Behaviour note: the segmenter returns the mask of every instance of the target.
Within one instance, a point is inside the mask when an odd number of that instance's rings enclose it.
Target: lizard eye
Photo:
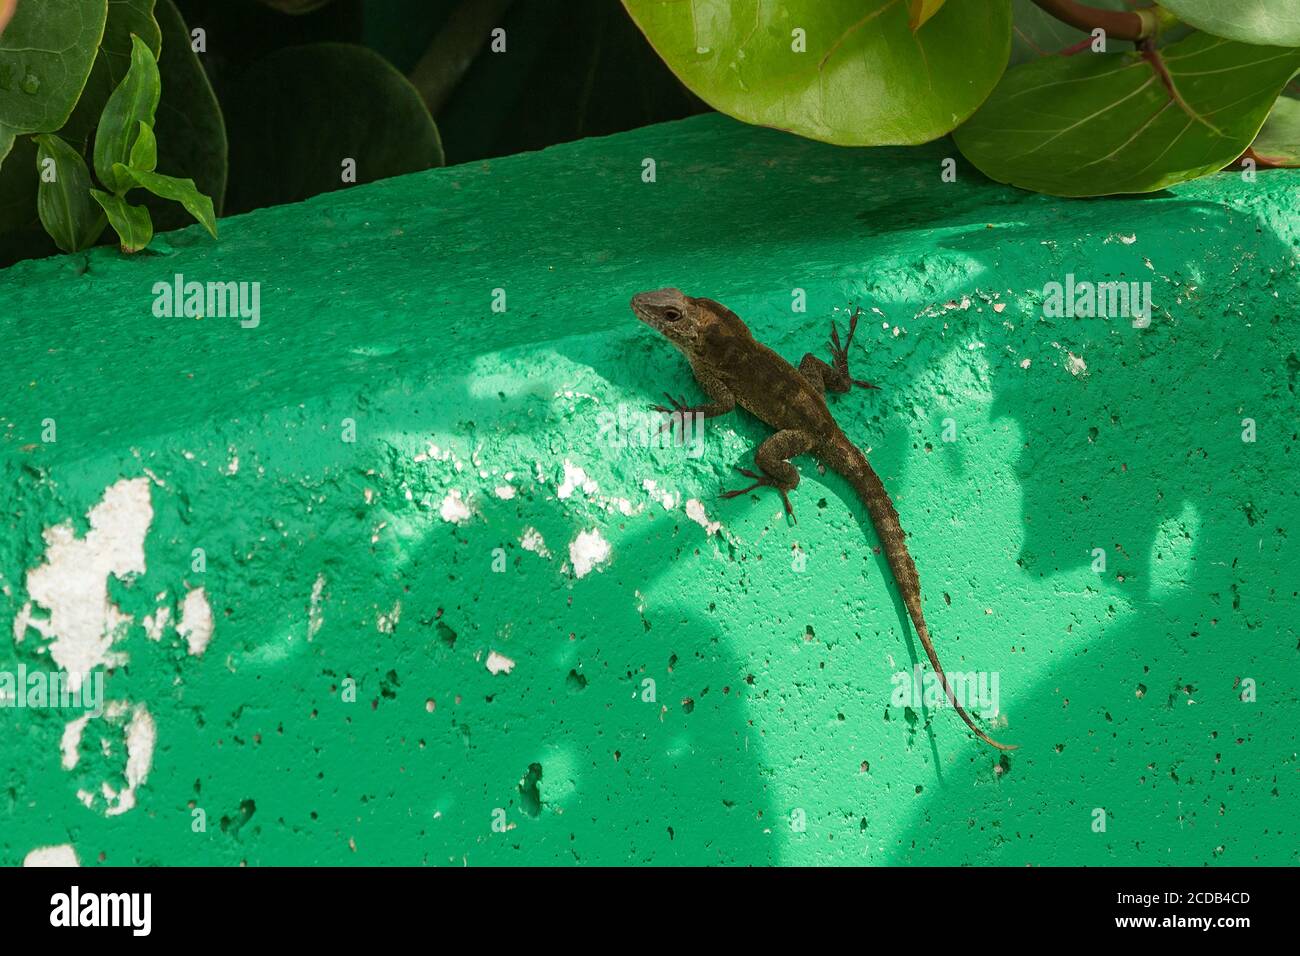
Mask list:
[[[664,311],[664,317],[667,321],[672,322],[679,321],[682,317],[682,313],[678,310],[674,308],[669,308]]]

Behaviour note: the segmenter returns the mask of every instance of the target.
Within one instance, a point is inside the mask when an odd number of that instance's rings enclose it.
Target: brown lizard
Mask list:
[[[843,346],[833,319],[831,329],[832,365],[807,353],[797,368],[755,339],[743,320],[715,300],[687,296],[675,288],[638,293],[630,302],[638,319],[662,334],[685,355],[700,386],[712,402],[693,406],[667,396],[671,407],[652,405],[653,410],[676,415],[698,414],[707,419],[725,414],[740,406],[776,430],[758,447],[754,458],[761,474],[737,466],[738,471],[755,481],[749,487],[722,493],[728,499],[763,486],[776,488],[789,515],[794,518],[788,494],[799,485],[800,473],[788,460],[810,452],[849,482],[867,509],[904,602],[931,665],[959,716],[981,740],[1004,751],[1016,748],[995,741],[981,730],[958,702],[942,668],[923,617],[919,578],[896,510],[884,486],[862,452],[844,434],[829,411],[823,392],[847,393],[854,387],[875,388],[870,383],[850,377],[847,350],[853,338],[860,310],[855,310]]]

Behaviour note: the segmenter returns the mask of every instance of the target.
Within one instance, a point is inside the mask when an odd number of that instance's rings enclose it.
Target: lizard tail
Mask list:
[[[932,668],[939,678],[946,695],[965,724],[983,741],[1000,750],[1014,750],[1017,746],[1004,744],[992,739],[976,724],[957,700],[939,660],[923,616],[919,575],[907,548],[898,513],[881,481],[861,451],[841,433],[821,449],[820,454],[826,464],[848,480],[867,509],[883,548],[887,561]]]

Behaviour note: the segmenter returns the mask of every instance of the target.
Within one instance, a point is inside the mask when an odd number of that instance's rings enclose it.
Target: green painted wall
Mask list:
[[[505,863],[1239,864],[1296,863],[1297,590],[1300,586],[1296,320],[1299,174],[1223,175],[1150,198],[1065,202],[991,185],[962,165],[956,184],[939,181],[946,144],[911,150],[845,151],[712,116],[493,162],[409,176],[223,222],[220,242],[190,228],[129,259],[109,250],[22,264],[0,275],[0,318],[9,368],[0,405],[4,526],[0,541],[0,670],[48,667],[50,644],[119,657],[105,693],[122,704],[66,747],[68,712],[1,709],[0,863],[17,864],[34,848],[70,843],[84,864]],[[949,670],[997,671],[1002,705],[995,735],[1022,746],[1006,759],[975,743],[952,712],[891,707],[891,677],[918,657],[865,516],[843,483],[804,460],[792,526],[773,495],[718,501],[766,430],[741,414],[709,424],[702,451],[617,444],[601,426],[671,390],[697,396],[683,360],[629,313],[632,292],[668,284],[725,301],[789,359],[824,348],[828,319],[855,300],[874,310],[860,331],[856,370],[882,387],[834,400],[834,411],[892,488],[920,571],[932,630]],[[1044,318],[1043,287],[1066,278],[1152,282],[1153,320]],[[180,274],[200,281],[260,282],[260,321],[155,317],[153,284]],[[590,557],[594,530],[610,551],[594,569],[576,568],[570,546]],[[205,602],[214,617],[209,645],[194,654]],[[807,313],[791,313],[791,289],[807,290]],[[657,159],[657,182],[642,182],[642,158]],[[492,289],[505,288],[508,312],[492,312]],[[492,651],[515,665],[490,673]]]

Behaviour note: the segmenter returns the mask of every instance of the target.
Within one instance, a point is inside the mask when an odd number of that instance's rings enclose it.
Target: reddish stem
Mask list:
[[[1144,17],[1136,12],[1106,10],[1088,6],[1073,0],[1034,0],[1035,4],[1055,18],[1073,27],[1088,32],[1098,28],[1103,29],[1108,37],[1120,40],[1138,41],[1152,35],[1155,19]]]

